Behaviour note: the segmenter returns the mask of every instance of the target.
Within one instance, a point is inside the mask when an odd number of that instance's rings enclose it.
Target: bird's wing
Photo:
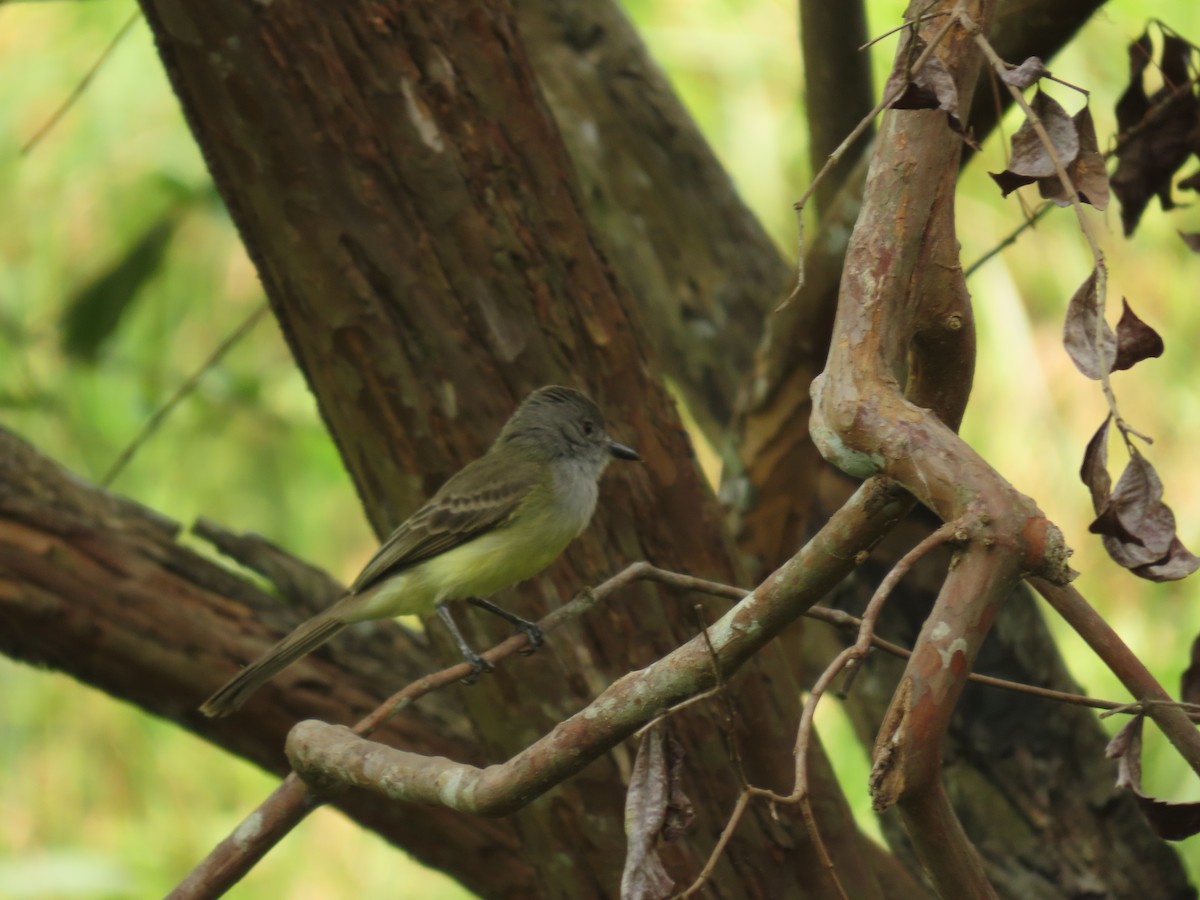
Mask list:
[[[471,463],[448,480],[430,500],[391,534],[364,568],[349,589],[350,594],[357,594],[392,574],[465,543],[503,524],[519,506],[539,480],[538,466],[528,462],[498,459],[495,455],[489,454]],[[488,484],[487,488],[472,490],[468,484]]]

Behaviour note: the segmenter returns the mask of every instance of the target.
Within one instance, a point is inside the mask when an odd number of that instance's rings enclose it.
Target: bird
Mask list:
[[[540,573],[586,528],[597,505],[600,477],[611,459],[640,460],[638,452],[610,437],[600,410],[586,394],[572,388],[552,384],[533,391],[513,413],[487,452],[450,477],[429,501],[393,531],[350,586],[347,593],[326,610],[305,621],[208,698],[199,709],[207,717],[224,717],[236,711],[267,681],[353,623],[436,611],[451,633],[472,671],[464,681],[471,683],[492,667],[468,645],[452,618],[446,603],[461,599],[502,617],[528,636],[530,653],[543,642],[539,627],[493,604],[484,598]]]

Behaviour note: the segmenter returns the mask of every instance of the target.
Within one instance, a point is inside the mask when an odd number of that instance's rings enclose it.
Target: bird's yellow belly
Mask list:
[[[499,528],[384,580],[364,594],[363,601],[353,613],[353,620],[430,613],[440,602],[471,597],[484,598],[536,575],[549,565],[577,535],[578,529],[569,522],[567,528],[547,526],[544,520],[538,528],[528,521],[514,528]]]

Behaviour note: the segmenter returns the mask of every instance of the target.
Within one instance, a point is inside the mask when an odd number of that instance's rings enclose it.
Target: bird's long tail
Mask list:
[[[235,712],[261,686],[295,661],[318,647],[346,627],[347,623],[329,611],[304,622],[258,659],[243,669],[232,679],[212,695],[199,709],[203,714],[210,717],[223,717]]]

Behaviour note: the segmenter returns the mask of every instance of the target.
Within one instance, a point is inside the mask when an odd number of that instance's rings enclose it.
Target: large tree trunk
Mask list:
[[[395,524],[439,481],[486,444],[518,399],[532,387],[555,380],[581,384],[600,400],[620,437],[636,442],[646,464],[606,477],[600,511],[590,530],[547,575],[522,591],[521,613],[533,617],[558,598],[637,558],[727,581],[741,580],[721,530],[721,512],[697,468],[675,410],[656,377],[657,364],[636,311],[603,259],[589,230],[572,166],[533,79],[508,9],[477,3],[257,7],[146,3],[166,66],[217,182],[259,269],[271,302],[379,530]],[[555,640],[545,653],[461,693],[479,745],[492,760],[520,750],[628,669],[645,666],[695,632],[697,601],[711,619],[718,604],[641,589]],[[620,748],[551,795],[512,817],[511,824],[544,896],[611,896],[624,852],[622,797],[630,752]],[[797,691],[779,654],[767,653],[737,681],[735,734],[749,778],[757,784],[789,789]],[[794,874],[815,863],[799,819],[758,806],[736,834],[713,880],[722,896],[809,896]],[[721,717],[700,706],[673,722],[684,748],[698,825],[688,840],[671,845],[673,875],[688,879],[700,869],[740,790],[721,734]],[[828,843],[860,896],[880,895],[851,821],[836,801],[823,822]],[[235,670],[233,660],[210,675],[213,686]],[[482,625],[473,617],[466,630],[479,644]],[[273,702],[270,689],[247,712]]]

